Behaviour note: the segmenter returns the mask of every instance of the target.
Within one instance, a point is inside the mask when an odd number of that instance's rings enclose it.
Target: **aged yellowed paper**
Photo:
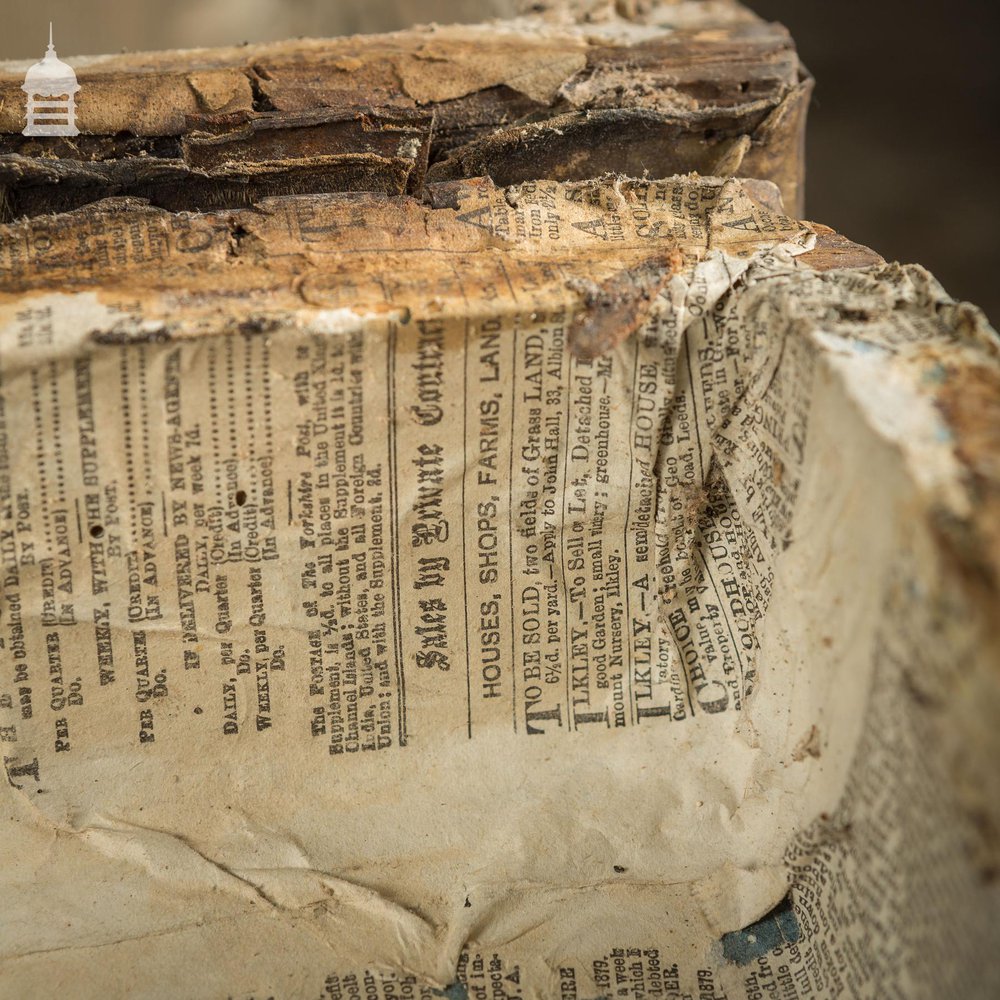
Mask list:
[[[923,271],[875,265],[827,271],[812,228],[783,216],[768,185],[700,178],[608,180],[497,187],[484,180],[431,185],[426,200],[353,194],[273,197],[253,209],[186,215],[124,198],[4,227],[0,241],[0,743],[4,756],[0,996],[289,997],[675,997],[980,996],[994,892],[997,676],[995,403],[996,337],[972,309],[953,304]]]

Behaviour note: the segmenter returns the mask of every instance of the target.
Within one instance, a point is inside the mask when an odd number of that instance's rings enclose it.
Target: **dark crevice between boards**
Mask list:
[[[273,112],[277,110],[271,98],[262,87],[262,80],[270,80],[270,74],[263,66],[254,65],[243,69],[243,71],[249,82],[252,96],[252,107],[255,112]]]
[[[537,122],[517,121],[487,128],[448,129],[442,109],[372,108],[331,108],[295,113],[276,111],[253,68],[246,73],[254,86],[253,110],[189,116],[184,134],[155,138],[83,135],[41,148],[36,140],[0,135],[0,223],[73,210],[109,197],[136,197],[172,212],[199,212],[246,207],[272,196],[356,192],[392,195],[421,194],[427,181],[440,182],[484,176],[503,186],[554,178],[562,181],[587,180],[610,174],[656,179],[695,171],[704,175],[732,173],[740,164],[731,156],[736,142],[742,152],[764,120],[765,109],[720,116],[679,116],[643,109],[603,109],[559,115]]]

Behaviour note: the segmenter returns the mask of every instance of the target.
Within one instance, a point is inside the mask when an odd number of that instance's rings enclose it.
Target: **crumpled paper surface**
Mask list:
[[[363,195],[279,197],[247,210],[185,215],[123,199],[4,227],[0,240],[0,730],[5,764],[1,992],[10,996],[454,996],[513,997],[844,995],[987,996],[995,863],[996,549],[996,337],[973,308],[953,304],[922,270],[877,264],[830,270],[830,240],[780,213],[767,186],[697,178],[644,182],[609,180],[500,187],[468,180],[431,187],[428,201]]]

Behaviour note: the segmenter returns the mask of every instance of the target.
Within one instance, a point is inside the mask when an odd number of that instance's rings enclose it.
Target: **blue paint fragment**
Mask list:
[[[468,992],[467,987],[463,983],[456,981],[443,990],[433,990],[434,994],[441,997],[446,998],[446,1000],[468,1000]]]
[[[797,943],[801,936],[801,931],[794,913],[790,897],[786,896],[775,908],[757,922],[743,929],[725,934],[721,940],[723,955],[726,961],[742,967],[765,955],[780,945]]]
[[[939,362],[935,362],[930,368],[923,373],[922,378],[923,383],[928,384],[944,384],[948,379],[948,370]]]
[[[879,353],[886,354],[886,349],[881,345],[876,344],[863,340],[859,339],[851,341],[850,345],[856,354],[861,354],[865,355]]]

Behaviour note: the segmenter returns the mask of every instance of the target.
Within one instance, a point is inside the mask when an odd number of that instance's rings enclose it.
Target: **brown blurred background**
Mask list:
[[[982,0],[950,0],[948,4],[901,0],[748,0],[763,17],[784,22],[796,38],[801,56],[819,82],[810,118],[807,197],[808,215],[878,249],[886,257],[928,265],[954,296],[973,300],[1000,324],[1000,279],[996,229],[1000,222],[1000,190],[996,167],[1000,146],[1000,61],[997,51],[1000,5]],[[54,20],[60,55],[226,44],[307,35],[327,35],[401,28],[415,22],[472,20],[509,13],[518,0],[97,0],[4,0],[0,23],[0,59],[41,58],[47,38],[48,19]]]
[[[954,297],[971,300],[984,309],[996,327],[1000,322],[1000,184],[997,167],[1000,156],[1000,5],[986,0],[950,0],[946,3],[902,0],[749,0],[749,5],[767,19],[781,21],[793,32],[800,56],[818,81],[809,120],[807,214],[878,250],[885,258],[926,264]]]

